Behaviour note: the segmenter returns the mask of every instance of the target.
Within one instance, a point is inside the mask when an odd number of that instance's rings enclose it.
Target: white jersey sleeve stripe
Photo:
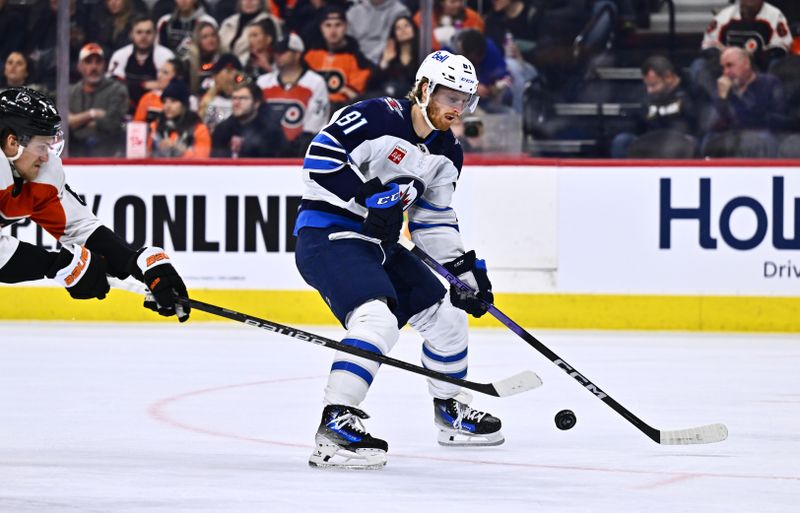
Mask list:
[[[329,145],[318,142],[312,141],[311,146],[314,146],[324,148],[333,151],[344,153],[346,154],[346,152],[343,148]]]

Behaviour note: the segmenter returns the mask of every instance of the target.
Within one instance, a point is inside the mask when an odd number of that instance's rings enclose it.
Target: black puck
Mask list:
[[[572,428],[576,423],[576,417],[574,413],[570,410],[561,410],[556,414],[555,419],[555,423],[558,428],[562,430],[568,430]]]

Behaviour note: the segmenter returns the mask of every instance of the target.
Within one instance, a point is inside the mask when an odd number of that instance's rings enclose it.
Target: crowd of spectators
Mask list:
[[[707,157],[713,158],[736,157],[761,158],[800,157],[794,134],[800,129],[798,110],[789,108],[800,91],[800,66],[792,33],[797,31],[799,18],[788,19],[778,7],[762,0],[739,0],[718,12],[710,21],[697,56],[683,72],[663,56],[653,56],[642,65],[642,74],[647,93],[637,132],[617,134],[611,146],[611,157],[673,157],[678,158]]]
[[[419,38],[421,19],[418,0],[70,0],[70,156],[125,156],[127,124],[140,123],[147,125],[149,155],[161,157],[302,157],[309,140],[337,108],[362,98],[381,95],[403,97],[411,88],[420,57]],[[645,94],[639,122],[631,130],[615,134],[607,154],[614,157],[647,156],[648,149],[676,143],[682,156],[791,156],[783,134],[798,130],[800,108],[793,110],[787,83],[800,84],[800,46],[792,37],[799,19],[787,19],[780,7],[760,0],[739,0],[713,16],[695,60],[683,70],[659,54],[641,64]],[[615,34],[630,28],[647,0],[433,0],[432,49],[448,49],[466,55],[476,66],[480,80],[481,112],[488,114],[524,113],[525,86],[532,83],[544,84],[562,98],[570,97],[595,55],[610,48]],[[1,87],[24,85],[48,91],[55,89],[56,0],[0,0],[0,56],[5,64]]]

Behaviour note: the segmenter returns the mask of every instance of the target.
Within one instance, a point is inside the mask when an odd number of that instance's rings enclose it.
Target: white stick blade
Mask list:
[[[718,423],[689,429],[666,431],[660,431],[660,443],[666,445],[679,445],[702,444],[721,442],[727,438],[728,434],[728,430],[726,426]]]
[[[517,394],[537,388],[542,385],[542,381],[536,373],[528,370],[502,380],[491,383],[497,391],[499,396],[503,397]]]

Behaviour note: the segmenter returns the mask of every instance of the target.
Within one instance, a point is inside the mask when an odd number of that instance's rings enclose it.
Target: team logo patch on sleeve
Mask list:
[[[402,148],[398,145],[393,148],[389,155],[387,159],[395,164],[399,164],[403,160],[407,153],[407,151]]]
[[[403,109],[402,105],[395,99],[390,97],[385,97],[383,100],[391,111],[402,117],[403,115],[402,113]]]

